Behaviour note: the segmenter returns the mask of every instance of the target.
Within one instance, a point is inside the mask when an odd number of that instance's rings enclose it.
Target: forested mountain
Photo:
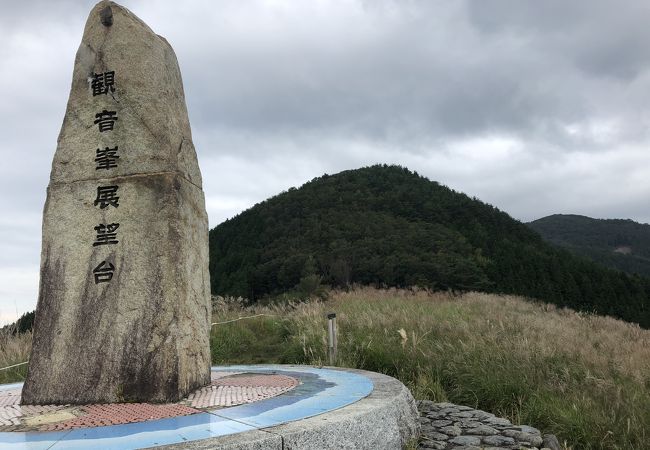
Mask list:
[[[577,215],[562,215],[558,214],[545,217],[527,224],[540,234],[547,241],[567,249],[573,253],[589,258],[605,266],[630,273],[650,276],[650,225],[638,223],[631,220],[611,219],[594,219],[589,217]]]
[[[401,167],[380,165],[320,177],[263,202],[210,230],[210,274],[213,294],[242,296],[254,300],[293,289],[307,279],[320,276],[323,282],[335,286],[345,286],[351,283],[403,287],[416,285],[436,289],[471,290],[519,294],[578,309],[612,315],[650,327],[650,283],[648,279],[609,270],[547,243],[533,230],[494,207],[457,192]]]

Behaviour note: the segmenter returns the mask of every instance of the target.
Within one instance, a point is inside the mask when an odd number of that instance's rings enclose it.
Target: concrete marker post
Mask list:
[[[334,313],[329,313],[327,317],[328,317],[328,349],[329,365],[336,365],[337,355],[337,337],[336,314]]]

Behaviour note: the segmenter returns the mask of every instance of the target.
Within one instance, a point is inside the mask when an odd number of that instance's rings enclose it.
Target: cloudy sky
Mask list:
[[[501,208],[522,222],[554,213],[573,213],[602,218],[627,218],[650,223],[650,26],[650,1],[548,0],[461,1],[407,0],[123,0],[124,4],[172,44],[179,60],[201,169],[211,227],[268,197],[321,175],[378,163],[396,163]],[[38,285],[41,217],[51,163],[68,96],[74,58],[88,13],[95,2],[80,0],[3,2],[0,20],[0,128],[3,139],[0,148],[0,324],[35,307]]]

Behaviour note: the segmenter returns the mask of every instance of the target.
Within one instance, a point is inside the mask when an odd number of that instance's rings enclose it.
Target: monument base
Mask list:
[[[0,447],[12,449],[81,448],[90,446],[98,448],[146,448],[150,447],[202,449],[214,448],[233,449],[308,449],[320,448],[399,449],[418,434],[418,414],[415,402],[407,388],[394,378],[372,372],[337,368],[283,365],[251,365],[212,367],[213,382],[210,387],[200,389],[179,403],[163,405],[141,404],[77,405],[52,405],[33,412],[34,407],[12,404],[12,398],[20,395],[21,384],[0,385]]]

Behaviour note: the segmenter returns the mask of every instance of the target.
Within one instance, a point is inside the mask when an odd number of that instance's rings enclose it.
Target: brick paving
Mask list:
[[[159,404],[134,403],[130,404],[97,404],[80,406],[79,409],[82,414],[78,417],[58,423],[45,425],[39,428],[40,431],[54,431],[103,426],[115,425],[182,416],[193,414],[200,412],[199,410],[182,405],[174,404]]]
[[[21,389],[15,389],[3,391],[0,391],[0,407],[12,406],[13,405],[18,405],[20,401]]]
[[[297,379],[285,375],[261,374],[250,374],[239,372],[213,372],[211,385],[199,389],[180,402],[172,404],[152,404],[142,403],[73,405],[49,405],[41,406],[27,405],[23,406],[19,405],[21,389],[15,389],[0,391],[0,432],[11,431],[53,431],[141,422],[151,420],[182,416],[198,413],[205,409],[234,406],[266,399],[288,392],[300,383]]]
[[[257,401],[277,396],[295,388],[298,384],[298,380],[289,376],[275,375],[230,374],[226,376],[213,379],[212,385],[199,389],[188,397],[187,402],[191,407],[200,408],[228,407]]]
[[[21,406],[16,403],[8,406],[0,407],[0,431],[22,431],[26,429],[32,429],[32,427],[22,425],[22,419],[24,418],[37,416],[65,409],[69,407],[69,405],[29,405]]]

